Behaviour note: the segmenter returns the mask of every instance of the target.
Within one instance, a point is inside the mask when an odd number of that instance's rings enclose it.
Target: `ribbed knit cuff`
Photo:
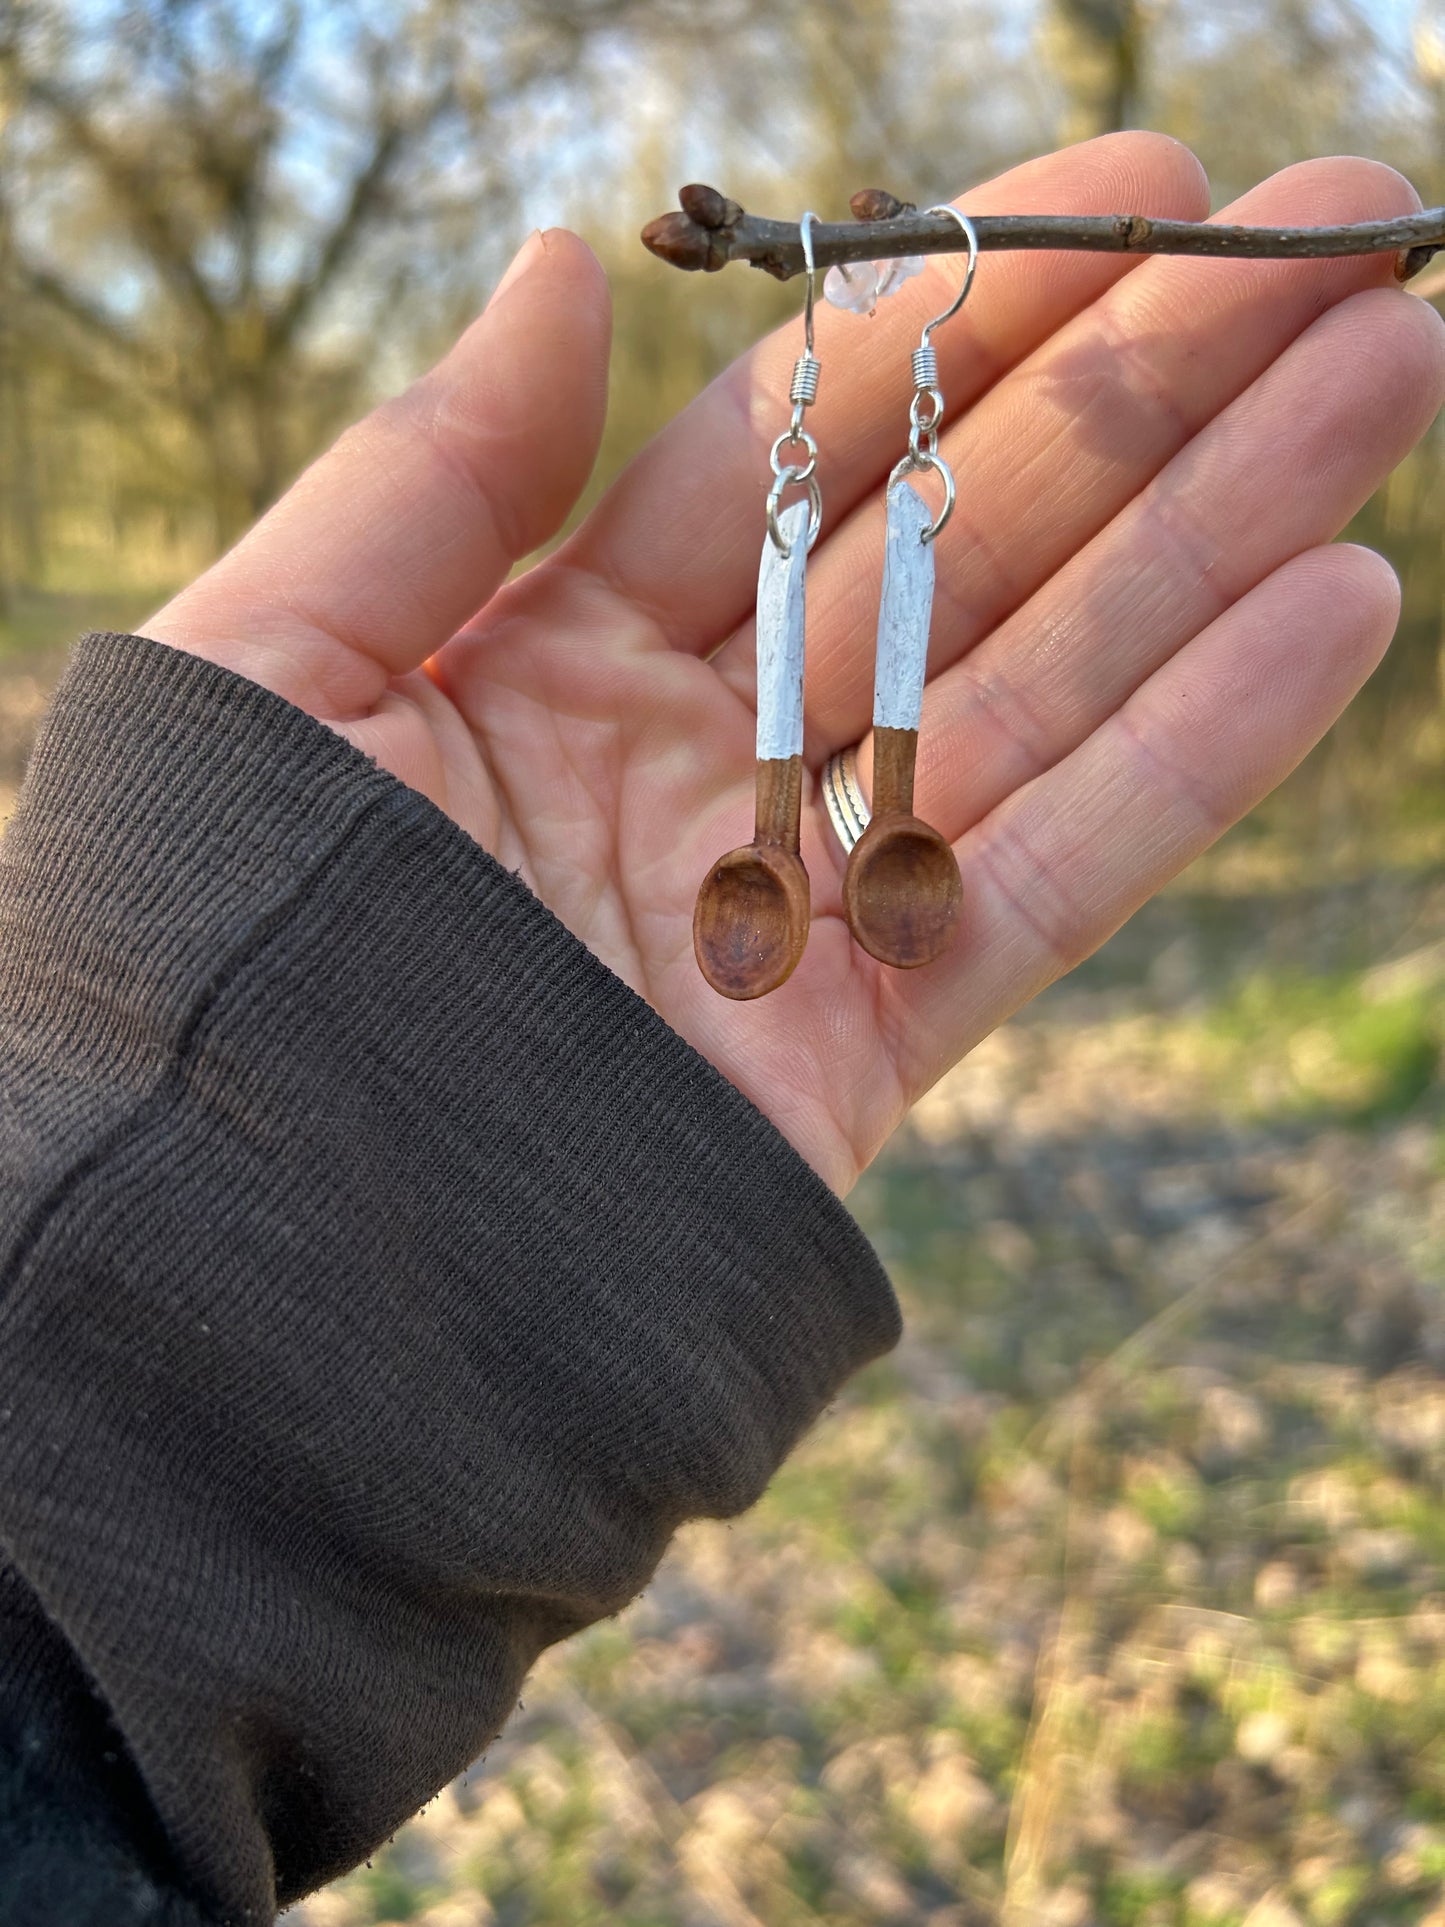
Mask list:
[[[846,1378],[898,1340],[898,1306],[873,1252],[845,1209],[767,1120],[450,819],[313,718],[231,672],[143,638],[98,634],[79,643],[41,734],[0,859],[0,1543],[108,1701],[189,1879],[222,1920],[253,1922],[357,1861],[487,1744],[540,1647],[621,1606],[646,1582],[678,1522],[743,1510]]]

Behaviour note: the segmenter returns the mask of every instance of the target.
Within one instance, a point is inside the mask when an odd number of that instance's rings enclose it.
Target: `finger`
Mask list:
[[[232,666],[318,713],[340,720],[368,711],[390,677],[417,667],[491,595],[515,561],[554,533],[575,501],[595,458],[604,413],[610,313],[605,277],[590,249],[569,231],[555,228],[525,244],[481,315],[433,370],[343,434],[239,545],[153,619],[146,633]]]
[[[956,844],[964,880],[965,914],[958,949],[946,965],[891,981],[907,1007],[897,1027],[909,1054],[904,1083],[916,1093],[926,1088],[984,1033],[1093,951],[1144,902],[1284,779],[1328,728],[1378,663],[1398,619],[1399,586],[1389,565],[1371,551],[1338,544],[1296,556],[1226,611],[1158,671],[1069,757],[1011,796]]]
[[[951,396],[942,452],[959,478],[959,505],[939,543],[929,671],[935,675],[963,656],[1111,519],[1215,414],[1243,390],[1326,306],[1393,277],[1393,255],[1302,262],[1226,261],[1157,256],[1105,292],[960,417]],[[819,754],[857,741],[871,721],[874,637],[885,511],[880,491],[836,530],[810,567],[809,748]],[[1349,222],[1419,208],[1419,198],[1404,177],[1375,162],[1339,158],[1286,168],[1215,218],[1267,226]],[[754,640],[750,622],[715,660],[720,674],[741,695],[752,689]],[[901,454],[906,430],[906,367],[895,372],[896,445]]]
[[[707,654],[746,616],[755,590],[771,444],[787,423],[790,370],[803,345],[798,318],[766,338],[727,369],[640,454],[566,545],[567,560],[598,575],[647,616],[669,646]],[[822,369],[819,397],[807,420],[819,446],[825,530],[880,481],[899,454],[900,376],[924,321],[947,303],[962,271],[961,259],[946,256],[884,301],[868,322],[817,305],[817,343]],[[967,319],[938,334],[942,379],[962,407],[1096,295],[1137,265],[1132,257],[1059,251],[992,255],[968,302]],[[1140,210],[1158,216],[1201,219],[1208,209],[1207,181],[1192,153],[1164,135],[1131,133],[1107,136],[1028,163],[966,194],[969,212],[1097,213]]]
[[[1429,425],[1445,395],[1445,324],[1434,310],[1398,289],[1373,289],[1356,294],[1319,319],[1250,388],[1207,426],[1098,536],[972,653],[931,685],[926,698],[916,795],[919,812],[952,838],[1076,747],[1180,647],[1287,558],[1336,535]],[[859,758],[866,789],[872,768],[867,754]]]

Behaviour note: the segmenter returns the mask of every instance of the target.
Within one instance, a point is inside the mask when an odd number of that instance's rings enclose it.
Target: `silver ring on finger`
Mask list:
[[[850,853],[871,821],[871,812],[863,797],[857,770],[858,744],[832,755],[824,767],[821,781],[823,798],[828,814],[845,854]]]

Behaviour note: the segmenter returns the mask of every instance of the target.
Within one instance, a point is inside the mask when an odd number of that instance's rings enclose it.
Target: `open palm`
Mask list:
[[[799,322],[762,341],[666,427],[560,549],[511,582],[507,572],[564,521],[594,460],[605,400],[609,310],[602,270],[579,239],[556,229],[525,249],[477,323],[433,372],[343,436],[239,546],[151,620],[146,633],[224,664],[313,713],[451,815],[754,1101],[842,1193],[921,1093],[988,1031],[1091,949],[1295,765],[1366,678],[1394,631],[1398,589],[1378,556],[1330,540],[1431,421],[1445,389],[1445,345],[1435,312],[1392,284],[1392,256],[1294,264],[1022,253],[985,256],[967,307],[936,336],[960,506],[937,550],[938,580],[918,771],[917,812],[955,841],[965,888],[960,934],[950,954],[919,972],[890,972],[852,943],[841,914],[842,857],[816,795],[826,756],[861,739],[865,787],[885,481],[906,437],[909,351],[962,272],[959,258],[939,259],[867,320],[819,311],[822,392],[809,420],[820,445],[825,529],[810,559],[803,850],[814,915],[805,959],[780,991],[755,1003],[728,1003],[705,985],[691,954],[692,902],[712,860],[752,836],[753,625],[768,446],[782,426]],[[1028,164],[965,196],[967,211],[1206,215],[1208,186],[1188,150],[1157,135],[1110,136]],[[1399,175],[1365,160],[1325,160],[1287,169],[1221,217],[1282,225],[1360,220],[1416,210],[1420,202]]]

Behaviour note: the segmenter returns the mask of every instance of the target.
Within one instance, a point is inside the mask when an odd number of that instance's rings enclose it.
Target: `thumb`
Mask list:
[[[611,302],[602,268],[586,244],[563,228],[529,237],[479,317],[432,370],[345,432],[237,546],[153,618],[145,633],[221,662],[329,719],[369,708],[388,677],[417,667],[490,597],[516,561],[555,532],[579,495],[594,462],[605,412]]]

